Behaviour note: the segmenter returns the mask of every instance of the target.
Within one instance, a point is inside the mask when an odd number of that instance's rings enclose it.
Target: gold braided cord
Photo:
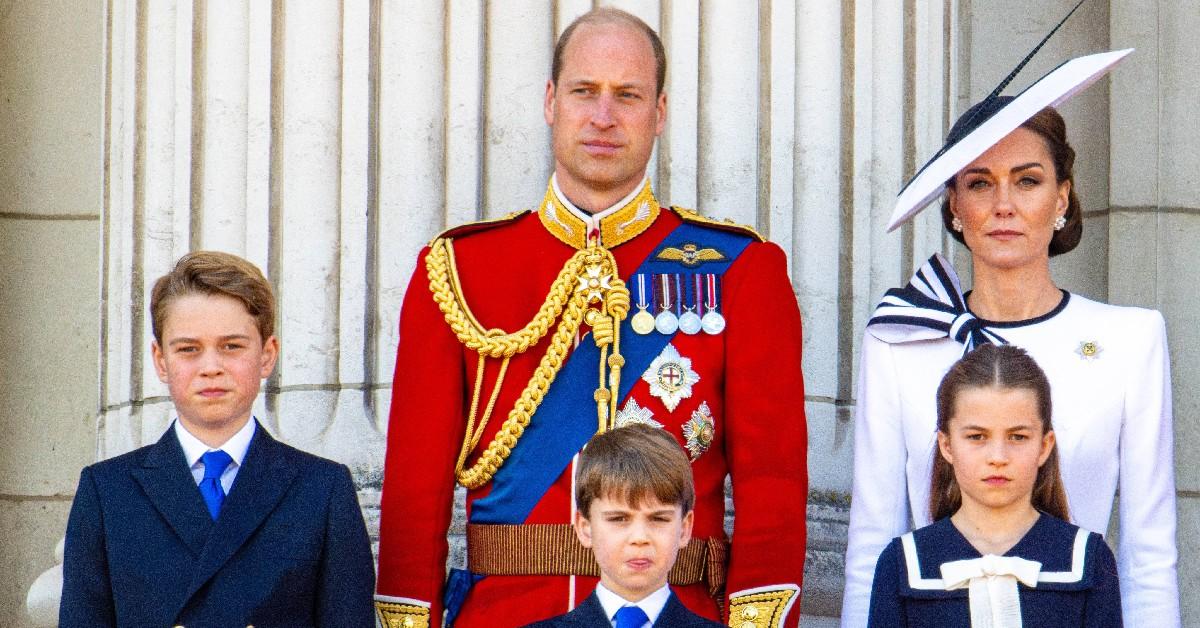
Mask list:
[[[486,357],[480,353],[477,369],[475,382],[466,430],[459,456],[456,462],[455,471],[456,476],[461,472],[469,455],[478,445],[490,419],[505,377],[510,358],[503,358],[494,386],[486,407],[477,427],[476,426],[478,407],[483,384],[486,361]]]
[[[457,271],[452,245],[448,238],[433,241],[426,259],[426,269],[433,298],[460,342],[480,355],[467,430],[456,467],[456,475],[460,484],[471,489],[481,487],[489,481],[511,453],[565,361],[580,326],[587,316],[590,324],[598,324],[605,332],[595,337],[602,350],[600,365],[600,387],[596,395],[601,416],[600,431],[613,421],[620,366],[625,361],[619,354],[619,325],[630,309],[630,297],[626,285],[620,280],[615,260],[608,250],[596,245],[579,251],[569,259],[553,283],[546,300],[533,320],[518,332],[510,334],[498,329],[484,329],[467,306]],[[537,368],[489,445],[470,468],[464,469],[466,460],[478,444],[492,412],[510,357],[526,351],[541,340],[556,320],[558,325]],[[475,425],[483,383],[483,368],[486,357],[505,358],[482,419]]]
[[[559,317],[575,289],[578,279],[586,264],[587,250],[581,250],[570,258],[552,285],[545,301],[534,318],[519,331],[509,334],[499,330],[486,330],[475,318],[466,304],[456,270],[451,242],[447,239],[437,239],[432,244],[426,259],[427,274],[433,297],[460,342],[470,349],[493,358],[508,357],[525,352],[540,341]]]
[[[468,489],[479,488],[489,481],[511,453],[563,364],[583,317],[585,306],[583,299],[572,299],[567,308],[547,350],[530,380],[495,436],[473,466],[458,473],[458,482]]]

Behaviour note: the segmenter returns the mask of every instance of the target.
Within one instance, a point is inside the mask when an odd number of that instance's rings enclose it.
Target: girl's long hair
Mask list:
[[[968,388],[997,388],[1005,390],[1029,390],[1035,395],[1043,435],[1052,431],[1050,385],[1043,371],[1023,349],[1009,345],[999,346],[985,343],[965,356],[952,366],[939,385],[937,393],[937,428],[940,433],[949,435],[949,423],[954,413],[956,401],[961,391]],[[1033,508],[1064,520],[1069,519],[1068,503],[1061,477],[1056,446],[1038,471],[1032,493]],[[951,515],[959,509],[962,503],[961,490],[955,478],[953,466],[942,457],[940,448],[935,447],[929,505],[931,518],[935,521]]]

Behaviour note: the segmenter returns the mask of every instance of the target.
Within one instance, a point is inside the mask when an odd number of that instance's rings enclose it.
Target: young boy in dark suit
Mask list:
[[[591,627],[639,628],[648,627],[710,628],[722,625],[689,612],[670,590],[667,577],[675,563],[679,549],[690,542],[695,494],[690,464],[680,445],[667,431],[644,424],[633,424],[594,436],[580,454],[577,468],[575,494],[577,510],[573,524],[579,541],[594,553],[600,572],[600,581],[591,596],[569,613],[533,624],[529,628]]]
[[[273,333],[275,307],[270,285],[253,263],[225,253],[201,251],[187,254],[154,286],[150,306],[154,339],[151,352],[158,376],[168,387],[178,418],[157,443],[87,467],[82,472],[67,528],[60,627],[142,626],[232,627],[237,626],[373,626],[372,594],[375,578],[369,542],[349,470],[343,465],[297,450],[272,438],[250,413],[262,380],[273,371],[280,347]]]

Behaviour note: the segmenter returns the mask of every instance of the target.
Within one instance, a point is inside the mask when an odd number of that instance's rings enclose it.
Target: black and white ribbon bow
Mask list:
[[[964,345],[964,354],[983,344],[1007,344],[1006,340],[986,327],[967,308],[958,277],[949,262],[939,254],[934,254],[914,275],[906,286],[889,290],[877,306],[866,328],[877,338],[890,344],[949,337]]]

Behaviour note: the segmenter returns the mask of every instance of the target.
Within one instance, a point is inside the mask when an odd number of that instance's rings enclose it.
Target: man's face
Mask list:
[[[652,46],[645,35],[626,24],[582,24],[575,30],[564,51],[558,83],[547,82],[544,106],[545,119],[551,127],[558,184],[566,195],[606,194],[619,197],[627,194],[642,182],[655,139],[663,130],[666,118],[666,96],[656,92],[656,68]]]
[[[588,517],[576,512],[575,527],[578,538],[585,547],[591,548],[601,569],[601,581],[607,588],[628,601],[637,602],[666,584],[668,575],[675,562],[679,549],[690,541],[694,512],[683,514],[681,506],[674,504],[663,504],[650,494],[636,508],[619,499],[597,498],[591,503]]]
[[[204,439],[202,435],[238,429],[249,419],[253,402],[259,390],[262,379],[271,374],[278,354],[278,343],[274,336],[263,341],[254,318],[239,300],[223,295],[189,294],[173,299],[168,305],[162,333],[162,346],[155,342],[152,346],[153,359],[159,379],[167,384],[180,421],[192,434]]]

